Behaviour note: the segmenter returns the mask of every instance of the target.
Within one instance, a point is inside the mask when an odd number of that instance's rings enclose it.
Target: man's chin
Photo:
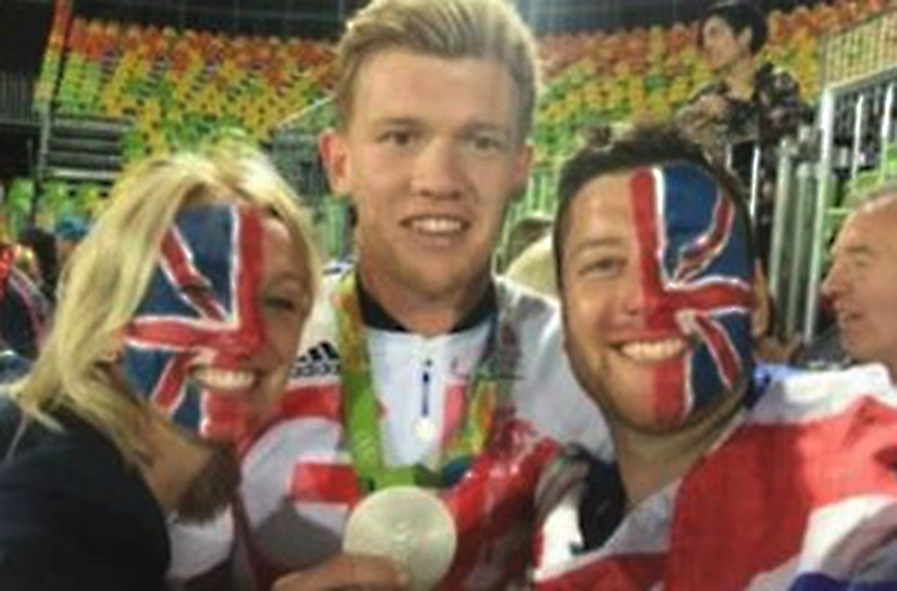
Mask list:
[[[203,523],[211,521],[229,506],[237,493],[241,479],[241,471],[235,448],[232,444],[218,443],[204,443],[211,453],[204,467],[191,481],[178,503],[177,512],[177,520],[184,523]]]

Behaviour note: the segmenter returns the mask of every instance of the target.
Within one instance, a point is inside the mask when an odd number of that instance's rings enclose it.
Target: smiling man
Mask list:
[[[580,441],[595,449],[607,438],[599,414],[577,386],[563,353],[557,305],[496,279],[491,272],[493,252],[511,197],[526,186],[531,155],[529,142],[538,77],[534,39],[510,4],[502,0],[375,0],[351,20],[338,51],[336,99],[339,126],[322,137],[321,148],[334,191],[349,196],[357,212],[357,266],[327,284],[309,327],[281,416],[248,450],[244,460],[244,521],[251,572],[260,589],[282,574],[301,571],[279,582],[278,589],[396,586],[397,575],[384,567],[376,577],[356,558],[341,554],[348,515],[362,499],[400,484],[436,491],[452,515],[459,538],[454,561],[440,589],[504,589],[524,576],[533,517],[533,496],[540,471],[562,442]]]
[[[894,457],[897,414],[886,373],[876,365],[846,372],[792,377],[762,393],[752,378],[752,253],[748,218],[736,183],[675,130],[647,127],[610,143],[585,148],[566,165],[561,180],[555,244],[567,347],[577,378],[607,416],[617,461],[611,465],[567,459],[543,482],[541,499],[549,506],[538,545],[537,590],[747,589],[850,588],[857,580],[875,590],[895,585],[893,545],[897,539],[897,480]]]
[[[852,359],[861,362],[878,362],[887,366],[893,380],[897,374],[897,315],[893,314],[894,303],[897,298],[897,232],[897,182],[891,181],[867,195],[862,204],[848,219],[840,231],[832,252],[832,264],[822,288],[824,296],[830,299],[835,312],[842,345]]]

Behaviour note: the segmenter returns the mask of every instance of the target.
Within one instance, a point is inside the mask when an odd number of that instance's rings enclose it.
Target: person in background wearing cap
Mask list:
[[[297,206],[295,196],[263,156],[245,147],[217,147],[198,153],[156,157],[134,167],[113,187],[111,205],[73,256],[62,277],[61,296],[52,328],[31,372],[0,395],[0,588],[4,591],[162,591],[171,554],[168,521],[206,521],[230,504],[241,477],[236,449],[276,411],[318,283],[318,264],[307,218]]]
[[[757,305],[752,289],[754,261],[748,216],[737,182],[676,130],[647,126],[605,145],[587,146],[567,163],[561,175],[555,245],[567,349],[577,378],[607,417],[614,445],[615,464],[567,459],[540,486],[540,500],[549,508],[535,547],[540,562],[534,576],[537,591],[638,591],[664,589],[728,591],[822,589],[897,589],[897,407],[887,370],[878,364],[836,372],[793,374],[767,387],[756,378],[751,334]]]

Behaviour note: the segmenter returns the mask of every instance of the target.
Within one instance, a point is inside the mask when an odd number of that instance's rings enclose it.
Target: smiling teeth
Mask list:
[[[252,385],[255,380],[255,373],[246,371],[237,371],[209,368],[203,368],[195,371],[194,376],[202,385],[212,389],[221,390],[240,390],[245,389]]]
[[[456,219],[445,217],[426,217],[416,219],[411,222],[411,228],[417,231],[433,234],[446,234],[459,232],[462,228],[462,222]]]
[[[621,349],[624,355],[638,361],[646,361],[650,362],[662,360],[676,356],[682,353],[686,347],[686,340],[676,338],[657,341],[644,341],[629,343],[623,346]]]

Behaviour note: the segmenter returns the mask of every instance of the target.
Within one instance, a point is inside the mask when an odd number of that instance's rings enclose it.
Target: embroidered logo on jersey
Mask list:
[[[157,266],[143,299],[127,329],[123,362],[126,375],[132,387],[173,416],[176,422],[192,428],[200,426],[203,433],[213,432],[214,428],[207,413],[207,407],[221,407],[213,392],[204,391],[188,379],[190,370],[198,366],[226,369],[241,369],[240,363],[264,342],[265,336],[258,294],[261,282],[262,256],[262,220],[258,214],[245,207],[219,205],[193,208],[180,214],[164,238]]]
[[[339,375],[340,361],[339,354],[335,346],[332,342],[324,340],[307,349],[304,353],[297,358],[291,370],[290,378],[309,378]]]
[[[661,365],[654,373],[655,416],[664,424],[676,424],[698,408],[705,406],[725,391],[734,387],[750,368],[751,358],[750,317],[751,289],[751,261],[747,250],[746,233],[738,224],[743,223],[733,203],[709,174],[694,165],[682,163],[641,170],[634,174],[631,182],[633,207],[641,253],[641,273],[646,305],[646,325],[658,333],[678,334],[690,342],[690,350],[675,363]]]

